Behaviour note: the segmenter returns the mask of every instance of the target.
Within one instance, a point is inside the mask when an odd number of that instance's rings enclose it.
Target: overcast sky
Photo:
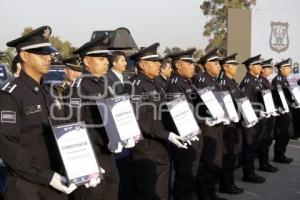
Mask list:
[[[69,40],[73,46],[78,47],[89,40],[93,30],[112,30],[121,27],[127,27],[131,32],[139,47],[140,46],[146,46],[156,42],[161,42],[161,48],[177,46],[184,48],[192,47],[203,48],[207,45],[207,38],[202,37],[203,27],[208,18],[203,16],[200,7],[203,0],[47,0],[28,0],[24,1],[20,0],[1,0],[0,5],[0,51],[6,49],[6,42],[18,37],[25,27],[31,27],[36,28],[43,25],[47,25],[51,26],[54,35],[59,36],[63,40]],[[272,9],[281,10],[292,10],[297,11],[300,6],[300,1],[296,0],[257,0],[257,5],[254,9],[269,9],[272,4]]]

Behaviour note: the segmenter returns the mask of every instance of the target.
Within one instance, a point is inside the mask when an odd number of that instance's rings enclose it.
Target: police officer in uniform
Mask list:
[[[167,57],[166,57],[162,60],[160,70],[160,74],[155,80],[156,84],[163,89],[166,90],[166,88],[168,81],[169,81],[172,74],[172,72],[171,59]]]
[[[54,103],[49,94],[49,91],[41,85],[42,76],[47,73],[50,67],[51,58],[50,54],[56,51],[49,42],[49,38],[51,33],[51,28],[47,26],[43,26],[21,37],[7,43],[8,47],[15,47],[22,64],[22,68],[19,77],[4,85],[0,93],[0,109],[1,113],[0,132],[0,156],[4,161],[7,167],[8,175],[3,193],[4,199],[42,200],[52,200],[67,199],[67,194],[71,193],[77,187],[73,184],[67,188],[65,177],[60,174],[61,166],[58,152],[56,150],[52,135],[48,118],[50,114],[50,106]],[[51,113],[61,117],[63,113]]]
[[[91,187],[87,188],[81,185],[76,191],[73,198],[76,200],[93,200],[97,199],[106,200],[118,200],[119,181],[119,177],[114,156],[108,148],[108,139],[107,134],[103,125],[103,121],[98,110],[95,99],[100,98],[105,98],[110,97],[107,80],[105,77],[107,74],[109,62],[108,59],[109,53],[108,46],[110,42],[109,38],[107,36],[103,36],[86,43],[74,52],[74,54],[79,54],[82,60],[84,68],[82,76],[75,80],[70,88],[72,96],[67,101],[71,110],[72,108],[73,117],[72,121],[84,121],[87,125],[89,135],[97,158],[101,167],[105,170],[104,179],[95,187]],[[67,117],[70,113],[66,113]]]
[[[203,175],[201,169],[200,159],[203,146],[203,140],[202,135],[191,137],[191,145],[186,149],[180,149],[173,145],[171,146],[173,163],[174,163],[175,178],[173,188],[173,195],[175,200],[188,199],[186,200],[201,199],[209,199],[207,192],[204,187],[203,179]],[[168,55],[168,57],[172,58],[172,66],[174,70],[174,74],[171,79],[167,86],[166,93],[171,96],[170,100],[177,97],[175,95],[184,95],[189,103],[195,107],[199,101],[199,97],[197,96],[196,89],[191,80],[193,76],[194,72],[194,67],[193,54],[196,49],[192,49],[187,51],[182,51],[174,53]]]
[[[242,153],[243,175],[243,180],[247,182],[257,183],[261,183],[265,182],[265,178],[262,177],[255,174],[255,169],[254,165],[255,155],[258,151],[259,145],[259,134],[258,130],[260,130],[260,126],[259,122],[253,127],[248,128],[244,127],[243,130],[243,146]],[[259,92],[263,89],[262,85],[259,81],[259,77],[261,70],[261,66],[260,55],[256,55],[258,56],[250,57],[242,63],[246,66],[247,70],[246,76],[245,76],[240,85],[241,95],[248,97],[251,103],[258,103],[258,98]]]
[[[269,149],[271,145],[273,140],[274,124],[274,117],[268,117],[270,118],[265,118],[261,119],[261,127],[259,143],[259,165],[260,163],[259,170],[262,171],[268,172],[272,172],[274,173],[278,171],[278,167],[272,166],[269,162]],[[262,66],[262,70],[259,78],[259,82],[261,82],[265,91],[267,89],[272,91],[273,87],[268,78],[272,73],[273,71],[272,59],[267,59],[269,60],[262,61],[261,66]]]
[[[158,117],[161,104],[164,103],[164,95],[162,90],[155,84],[154,79],[159,75],[160,63],[161,59],[157,53],[157,49],[160,43],[155,43],[152,45],[142,49],[130,57],[132,59],[136,61],[138,73],[133,82],[135,94],[132,98],[141,131],[144,138],[143,140],[136,144],[132,151],[133,190],[134,198],[136,200],[168,200],[169,172],[170,166],[167,145],[169,141],[179,148],[187,148],[182,142],[182,139],[176,134],[165,130],[161,121]]]
[[[212,199],[216,199],[220,200],[225,199],[217,196],[215,186],[219,179],[219,174],[220,168],[222,164],[223,150],[223,125],[219,124],[212,126],[206,124],[204,120],[199,123],[203,133],[203,150],[201,158],[204,167],[205,181],[208,187],[211,200]],[[218,55],[219,48],[214,48],[208,52],[202,57],[199,59],[198,63],[204,66],[205,72],[202,77],[198,81],[196,87],[200,89],[208,87],[214,91],[221,91],[222,88],[217,79],[220,73],[221,69],[219,62],[220,59]],[[200,113],[202,117],[210,117],[209,113],[206,106],[201,106],[201,113]]]
[[[59,94],[62,95],[65,90],[73,83],[73,81],[80,76],[81,76],[83,69],[81,58],[78,56],[74,56],[63,60],[64,66],[65,66],[64,70],[65,76],[63,81],[55,86]]]
[[[234,177],[235,165],[237,159],[240,151],[242,138],[242,130],[239,123],[232,122],[228,125],[224,125],[223,135],[224,147],[222,167],[220,173],[220,184],[219,191],[223,193],[234,194],[239,194],[243,192],[243,189],[235,185]],[[236,53],[224,58],[220,62],[222,67],[222,71],[219,77],[219,81],[224,91],[229,91],[231,95],[233,100],[240,97],[240,91],[238,83],[235,81],[234,76],[235,78],[238,63],[236,59],[237,54]]]
[[[289,135],[288,131],[290,123],[291,118],[290,113],[285,113],[275,118],[275,130],[274,137],[275,135],[274,156],[274,162],[283,163],[289,163],[293,161],[293,159],[288,157],[285,155],[287,146],[289,141]],[[287,76],[290,74],[291,70],[290,59],[287,59],[280,62],[275,65],[278,69],[278,75],[272,80],[272,84],[274,88],[281,87],[285,92],[289,86],[289,84],[287,80]],[[288,97],[286,94],[287,101],[289,101]]]

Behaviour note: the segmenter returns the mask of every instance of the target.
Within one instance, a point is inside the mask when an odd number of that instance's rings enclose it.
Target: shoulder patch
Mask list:
[[[7,93],[12,93],[17,86],[18,85],[11,82],[6,83],[4,86],[3,86],[1,90],[4,91],[9,92]]]
[[[1,111],[1,123],[16,123],[16,112],[12,111]]]

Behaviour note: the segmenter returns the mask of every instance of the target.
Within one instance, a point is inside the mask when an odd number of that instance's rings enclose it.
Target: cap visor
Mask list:
[[[84,54],[83,56],[99,57],[107,57],[111,56],[111,53],[95,53],[93,54]]]
[[[54,47],[50,46],[44,46],[46,47],[42,47],[31,49],[25,50],[25,51],[35,54],[51,54],[57,52],[57,51]]]
[[[160,58],[146,58],[148,59],[143,59],[141,60],[152,61],[160,61],[160,62],[164,59]]]
[[[81,72],[83,71],[83,67],[81,66],[79,66],[67,64],[66,66],[65,64],[65,67],[70,69],[74,71]]]

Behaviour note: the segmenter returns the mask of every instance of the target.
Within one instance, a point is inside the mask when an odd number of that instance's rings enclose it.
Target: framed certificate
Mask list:
[[[185,141],[199,134],[201,134],[201,130],[196,121],[192,111],[191,110],[185,97],[185,96],[182,95],[177,97],[171,101],[167,102],[167,106],[174,124],[176,130],[174,131],[182,137],[183,141]]]
[[[104,99],[100,99],[96,100],[99,111],[103,120],[106,132],[110,143],[117,149],[118,142],[124,143],[128,140],[133,138],[135,142],[137,142],[143,139],[140,129],[135,116],[133,108],[131,104],[130,99],[128,95],[122,95]]]
[[[271,90],[261,90],[261,93],[263,101],[265,107],[265,111],[267,114],[271,114],[276,112],[275,104],[274,103]]]
[[[98,177],[103,178],[96,157],[87,131],[84,122],[78,122],[74,123],[52,126],[53,133],[62,159],[66,175],[67,180],[69,184],[73,183],[77,185],[81,185],[87,182],[94,177]]]
[[[296,106],[300,106],[300,90],[299,86],[295,85],[293,85],[288,88],[290,92],[292,95],[294,101],[296,105]]]
[[[225,116],[225,112],[215,96],[211,89],[207,88],[205,88],[197,91],[197,92],[207,108],[212,116],[214,123],[212,124],[222,123],[220,122],[226,121]]]
[[[289,112],[289,108],[286,98],[282,89],[283,88],[277,88],[277,89],[281,103],[283,111],[285,112]]]
[[[244,120],[242,124],[246,127],[249,128],[255,125],[258,121],[258,119],[252,106],[248,98],[246,97],[242,98],[240,98],[236,99],[237,104],[240,112],[241,112],[242,115]]]
[[[228,92],[230,91],[217,91],[213,93],[215,94],[215,95],[218,100],[219,103],[220,101],[222,108],[223,106],[223,110],[226,111],[226,117],[230,120],[228,121],[237,122],[239,121],[239,117],[234,104],[230,93]]]

